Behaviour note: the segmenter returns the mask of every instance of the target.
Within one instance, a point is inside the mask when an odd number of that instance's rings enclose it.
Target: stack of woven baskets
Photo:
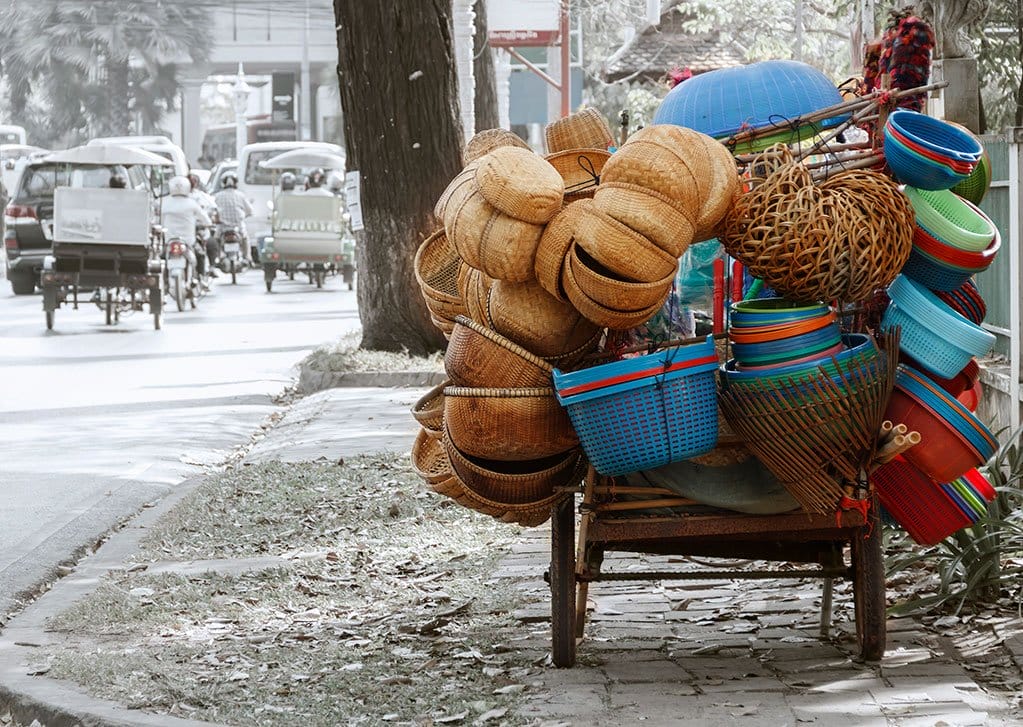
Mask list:
[[[444,226],[426,239],[416,254],[415,272],[433,321],[450,338],[444,364],[451,380],[418,403],[413,413],[424,427],[413,452],[414,466],[433,488],[469,507],[511,521],[534,526],[546,520],[563,487],[579,476],[580,452],[575,429],[552,391],[552,368],[570,371],[599,344],[605,328],[630,329],[657,314],[671,292],[680,257],[693,240],[710,237],[740,191],[736,163],[724,146],[702,134],[675,127],[647,127],[612,154],[613,136],[599,113],[588,109],[547,126],[548,156],[536,155],[512,134],[495,129],[479,133],[466,145],[464,167],[440,197],[434,211]]]

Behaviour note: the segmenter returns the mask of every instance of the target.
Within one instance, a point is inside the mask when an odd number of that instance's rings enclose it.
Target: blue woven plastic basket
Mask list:
[[[930,190],[946,190],[964,181],[969,175],[959,173],[945,165],[924,158],[908,149],[888,132],[886,127],[884,133],[884,156],[889,168],[898,180],[919,189]]]
[[[718,413],[714,372],[718,365],[712,337],[708,337],[706,342],[569,373],[554,370],[553,377],[559,400],[566,409],[590,463],[602,475],[621,475],[657,467],[708,452],[716,446],[718,434]]]
[[[894,127],[908,139],[939,154],[954,159],[965,161],[977,161],[983,152],[983,147],[971,134],[944,121],[912,110],[899,109],[892,112],[885,123]]]
[[[976,272],[947,266],[914,247],[907,262],[902,269],[902,274],[916,281],[932,291],[950,292],[958,288]]]

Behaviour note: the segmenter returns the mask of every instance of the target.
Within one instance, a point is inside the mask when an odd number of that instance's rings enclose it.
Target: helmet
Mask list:
[[[232,172],[227,172],[223,175],[221,184],[223,188],[237,188],[237,175]]]
[[[290,191],[294,189],[296,182],[296,176],[291,172],[284,172],[280,178],[280,184],[282,191]]]
[[[197,174],[189,173],[187,177],[190,184],[190,187],[194,190],[199,186],[200,180]]]
[[[306,185],[309,188],[322,186],[324,179],[324,173],[322,169],[315,169],[307,176]]]
[[[123,173],[116,172],[111,175],[109,182],[109,188],[120,188],[122,189],[127,187],[127,179]]]
[[[327,186],[333,193],[340,193],[342,190],[344,185],[344,181],[340,174],[336,172],[331,172],[328,176]]]
[[[168,188],[171,195],[178,196],[188,196],[191,191],[191,186],[188,179],[183,176],[173,176],[168,183]]]

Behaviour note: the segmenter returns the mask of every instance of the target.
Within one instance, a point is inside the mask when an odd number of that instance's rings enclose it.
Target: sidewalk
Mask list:
[[[820,584],[794,581],[733,582],[729,581],[598,583],[590,589],[592,611],[575,669],[559,670],[549,666],[549,593],[542,577],[549,559],[549,529],[518,530],[507,528],[508,547],[493,575],[494,583],[511,587],[516,596],[517,626],[508,643],[522,662],[533,664],[515,684],[494,671],[495,691],[513,700],[513,707],[488,711],[475,720],[481,724],[609,725],[719,725],[740,722],[767,725],[1010,725],[1023,723],[1023,717],[1010,698],[1019,692],[1023,647],[1020,620],[1004,619],[961,635],[909,619],[889,620],[888,651],[880,665],[856,664],[850,589],[837,583],[831,641],[819,640]],[[0,726],[7,710],[18,724],[29,725],[35,717],[45,725],[197,725],[210,723],[142,712],[89,697],[71,685],[48,677],[37,656],[42,648],[72,641],[45,629],[45,622],[94,589],[105,573],[124,571],[142,536],[199,483],[195,481],[141,515],[8,624],[0,636]],[[297,401],[245,456],[245,463],[321,461],[331,463],[364,452],[408,452],[418,427],[407,412],[424,390],[360,387],[326,390]],[[222,573],[237,573],[274,567],[273,558],[195,564]],[[687,567],[677,559],[621,554],[608,558],[608,568],[626,569],[640,563]],[[456,715],[436,723],[470,723],[475,718]],[[394,716],[377,714],[365,723],[390,722]]]

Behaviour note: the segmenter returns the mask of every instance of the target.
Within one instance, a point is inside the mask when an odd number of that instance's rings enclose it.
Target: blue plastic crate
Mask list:
[[[718,365],[712,340],[709,336],[705,343],[634,358],[567,374],[554,370],[554,381],[559,399],[566,409],[590,463],[602,475],[620,475],[657,467],[708,452],[716,446],[718,433],[715,373]],[[680,362],[687,364],[660,374]],[[573,394],[563,395],[565,391],[579,391]]]

